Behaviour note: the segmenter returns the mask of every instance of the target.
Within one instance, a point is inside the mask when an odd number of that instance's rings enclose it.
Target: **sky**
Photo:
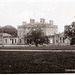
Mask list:
[[[58,25],[58,30],[59,32],[63,32],[64,30],[64,26],[66,25],[70,25],[74,20],[75,22],[75,1],[73,0],[0,0],[0,26],[11,25],[17,28],[17,26],[22,24],[22,21],[26,21],[28,24],[30,20],[30,18],[35,19],[36,22],[39,22],[40,20],[40,18],[44,18],[46,22],[49,22],[49,20],[54,20],[54,25]]]

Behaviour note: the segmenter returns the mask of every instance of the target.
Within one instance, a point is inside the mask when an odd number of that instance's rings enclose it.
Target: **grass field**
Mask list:
[[[40,46],[38,47],[34,46],[28,47],[30,46],[20,46],[22,45],[18,46],[14,45],[16,46],[11,45],[13,46],[8,45],[10,46],[3,46],[5,47],[0,46],[0,49],[10,49],[8,50],[12,49],[25,50],[75,50],[75,46],[57,46],[53,45],[49,46]]]
[[[67,72],[66,69],[75,69],[75,53],[73,52],[60,52],[62,53],[58,52],[59,53],[55,52],[24,52],[26,51],[22,52],[18,51],[19,52],[9,52],[7,51],[3,52],[5,51],[0,51],[0,73],[65,73]],[[74,72],[73,70],[72,72]]]

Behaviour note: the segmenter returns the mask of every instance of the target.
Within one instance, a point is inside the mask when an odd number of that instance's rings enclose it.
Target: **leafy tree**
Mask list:
[[[6,26],[1,28],[0,29],[0,33],[6,33],[10,34],[15,37],[17,36],[17,29],[9,25]]]
[[[75,44],[75,38],[74,36],[71,40],[70,45],[71,45]]]
[[[71,43],[70,42],[71,45],[75,44],[75,28],[71,25],[69,25],[67,30],[65,30],[65,38],[69,38]]]
[[[37,30],[32,30],[31,34],[28,35],[27,38],[31,38],[34,42],[36,45],[37,47],[39,43],[40,44],[46,43],[46,45],[49,41],[47,36],[45,36],[41,29],[35,29]]]

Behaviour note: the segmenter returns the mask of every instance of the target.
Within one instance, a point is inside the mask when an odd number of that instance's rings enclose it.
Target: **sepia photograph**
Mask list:
[[[0,0],[0,74],[43,74],[47,73],[45,74],[66,73],[75,73],[75,0]]]

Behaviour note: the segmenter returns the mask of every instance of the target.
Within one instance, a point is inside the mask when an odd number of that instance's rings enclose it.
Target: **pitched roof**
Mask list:
[[[7,33],[0,33],[0,35],[4,35],[2,36],[7,37],[13,36]]]

